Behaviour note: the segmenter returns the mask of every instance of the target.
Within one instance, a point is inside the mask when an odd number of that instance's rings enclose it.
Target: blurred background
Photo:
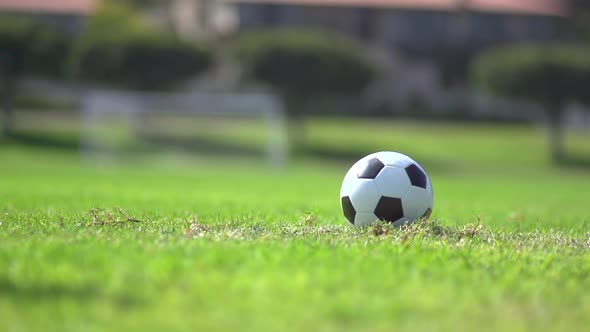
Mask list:
[[[186,330],[194,325],[205,330],[396,330],[481,330],[483,323],[491,330],[587,330],[590,305],[588,251],[590,243],[590,0],[0,0],[0,331],[95,330]],[[338,193],[344,176],[353,162],[368,154],[387,149],[412,156],[430,175],[435,193],[433,217],[441,225],[398,234],[346,230]]]
[[[0,70],[1,144],[13,150],[30,149],[72,152],[84,158],[114,160],[138,157],[161,161],[225,157],[258,160],[278,168],[298,160],[349,162],[376,150],[398,150],[434,168],[470,167],[483,169],[491,163],[508,161],[526,168],[562,166],[583,168],[590,165],[590,113],[586,104],[590,99],[590,2],[579,0],[111,0],[0,0]]]

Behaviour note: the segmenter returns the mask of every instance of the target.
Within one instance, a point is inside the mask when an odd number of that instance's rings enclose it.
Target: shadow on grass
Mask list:
[[[20,145],[49,149],[64,150],[78,150],[80,142],[78,137],[66,137],[40,133],[18,132],[13,132],[7,135],[6,140],[7,142],[11,142]]]
[[[127,153],[138,152],[152,152],[162,148],[169,148],[180,149],[192,153],[199,153],[212,155],[257,156],[262,156],[265,152],[261,149],[246,147],[205,138],[179,138],[160,136],[147,136],[140,138],[145,142],[155,147],[157,149],[148,149],[142,146],[121,148]],[[80,141],[79,137],[67,137],[44,133],[19,132],[11,133],[5,137],[4,143],[14,144],[24,146],[47,149],[77,151],[80,147]]]
[[[142,139],[156,146],[171,148],[179,148],[188,152],[212,155],[248,156],[263,157],[265,153],[264,147],[250,147],[226,142],[222,142],[204,137],[178,138],[158,136],[151,135],[142,137]],[[319,160],[331,162],[345,163],[351,165],[369,153],[371,153],[366,151],[346,150],[340,148],[320,147],[307,144],[295,153],[291,157],[295,159],[299,157],[309,157]],[[421,164],[429,169],[437,172],[460,173],[462,170],[452,163],[425,158],[418,158]]]
[[[128,307],[140,305],[143,301],[139,298],[128,295],[121,295],[113,296],[100,293],[97,287],[91,286],[75,286],[53,285],[19,285],[7,279],[0,279],[0,296],[27,301],[36,301],[63,299],[69,299],[82,302],[100,299],[107,299],[119,306]]]
[[[264,146],[248,146],[220,141],[212,138],[200,137],[183,138],[158,135],[143,135],[140,139],[143,143],[136,147],[127,147],[123,149],[126,155],[145,152],[155,152],[170,149],[178,149],[191,153],[215,156],[263,157],[266,152]],[[12,132],[3,142],[30,147],[70,151],[77,151],[80,147],[79,137],[73,136],[60,136],[48,133],[19,132]],[[372,151],[349,149],[343,149],[339,147],[317,146],[308,144],[292,157],[296,159],[300,157],[308,157],[325,161],[352,164]],[[461,168],[452,163],[420,156],[412,156],[430,171],[450,173],[458,173],[462,172]],[[567,162],[566,166],[582,168],[586,167],[590,168],[590,160],[582,160],[572,159]]]
[[[568,156],[562,161],[558,163],[558,166],[560,166],[572,169],[585,170],[590,170],[590,157],[574,156]]]
[[[351,165],[368,154],[377,151],[366,151],[344,150],[335,148],[307,146],[303,153],[311,157],[324,160],[337,162],[346,163]],[[411,156],[420,162],[421,166],[425,167],[429,171],[441,172],[448,173],[461,173],[463,170],[454,163],[446,162],[438,160],[414,156]]]
[[[162,148],[169,148],[180,149],[188,152],[212,155],[250,156],[255,156],[260,157],[264,155],[264,149],[237,145],[203,137],[180,138],[154,135],[147,136],[142,136],[142,140],[149,143]]]

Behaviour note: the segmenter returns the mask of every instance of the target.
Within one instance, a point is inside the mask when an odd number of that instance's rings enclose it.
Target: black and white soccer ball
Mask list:
[[[433,208],[433,189],[430,179],[422,167],[416,162],[404,154],[393,152],[378,152],[367,156],[355,163],[345,175],[340,192],[342,210],[347,220],[355,226],[363,226],[370,225],[379,220],[389,222],[396,226],[412,223],[417,220],[424,218],[429,218]]]

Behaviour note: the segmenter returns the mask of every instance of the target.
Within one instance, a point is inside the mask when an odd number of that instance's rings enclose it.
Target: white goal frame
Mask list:
[[[131,122],[138,120],[142,113],[156,112],[165,113],[168,109],[176,114],[183,113],[220,117],[263,118],[267,127],[268,137],[265,150],[268,161],[272,166],[283,166],[288,162],[287,121],[282,101],[274,95],[262,93],[193,92],[187,93],[156,93],[107,90],[92,90],[84,94],[81,104],[81,115],[83,128],[81,140],[81,152],[86,155],[91,154],[95,146],[100,146],[100,138],[95,135],[94,127],[103,117],[117,115]]]

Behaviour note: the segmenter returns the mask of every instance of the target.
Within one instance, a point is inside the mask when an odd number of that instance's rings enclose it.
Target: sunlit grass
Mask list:
[[[40,147],[10,140],[0,146],[0,330],[16,331],[191,330],[367,330],[374,331],[415,330],[573,331],[586,329],[590,310],[590,212],[590,173],[584,168],[556,167],[546,160],[544,133],[537,128],[516,126],[425,125],[409,122],[315,120],[308,125],[309,148],[337,152],[322,159],[313,154],[296,159],[285,169],[271,169],[261,160],[192,156],[175,160],[156,158],[93,161],[78,156],[77,149]],[[435,207],[432,220],[399,230],[383,224],[361,230],[348,226],[341,215],[338,196],[340,181],[355,156],[379,150],[398,150],[413,156],[426,168],[434,183]],[[586,151],[589,136],[575,132],[567,143],[578,151]]]

